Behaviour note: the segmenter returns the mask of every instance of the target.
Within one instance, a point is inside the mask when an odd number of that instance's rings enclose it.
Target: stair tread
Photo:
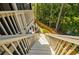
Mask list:
[[[49,45],[44,36],[45,35],[41,35],[40,39],[37,41],[35,43],[32,47],[28,54],[29,55],[52,55],[52,53]]]

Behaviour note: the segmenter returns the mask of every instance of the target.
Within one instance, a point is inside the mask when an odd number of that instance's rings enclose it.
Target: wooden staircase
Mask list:
[[[79,37],[77,36],[70,36],[66,35],[52,34],[48,33],[44,34],[38,34],[40,33],[36,34],[29,34],[25,35],[27,34],[23,35],[19,35],[15,36],[16,35],[10,36],[8,36],[4,37],[6,36],[0,37],[0,54],[3,55],[74,55],[79,54]]]
[[[29,26],[33,25],[34,21],[31,21],[34,19],[31,12],[33,11],[29,10],[25,11],[27,10],[23,11],[25,10],[21,11],[10,11],[0,12],[0,30],[1,28],[0,35],[0,55],[74,55],[79,54],[79,37],[77,36],[59,35],[61,34],[56,33],[55,30],[54,30],[50,28],[38,21],[35,22],[39,25],[39,26],[44,28],[48,30],[51,33],[40,33],[30,34],[26,34],[26,31],[31,27]]]

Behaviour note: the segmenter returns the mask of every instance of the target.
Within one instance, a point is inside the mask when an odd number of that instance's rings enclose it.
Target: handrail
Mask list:
[[[30,34],[23,34],[19,35],[15,35],[3,36],[0,37],[0,50],[1,54],[5,53],[3,54],[8,54],[13,55],[14,51],[16,51],[16,54],[23,54],[23,55],[28,53],[29,50],[34,43],[37,39],[37,34],[32,34],[34,35]],[[19,47],[20,50],[19,51],[17,47]],[[10,47],[10,45],[11,45],[11,46]]]
[[[65,35],[53,34],[45,34],[49,36],[57,39],[66,41],[72,43],[79,45],[79,37],[77,36],[71,36]]]
[[[13,10],[15,11],[0,11],[0,14],[8,13],[12,13],[16,12],[14,13],[18,12],[16,13],[20,12],[28,12],[26,11],[30,12],[28,11],[34,12],[31,10],[15,10],[17,11]],[[20,13],[20,14],[21,14],[22,13]]]
[[[72,55],[79,54],[79,37],[77,36],[71,36],[65,35],[55,34],[47,33],[46,34],[45,33],[46,37],[48,37],[47,40],[49,41],[50,45],[50,46],[54,46],[52,48],[54,49],[55,53],[55,54],[60,55]]]
[[[34,36],[35,35],[29,34],[22,34],[18,35],[9,35],[0,37],[0,46],[3,44],[9,43],[15,41],[21,40],[22,39],[27,38],[27,39]]]

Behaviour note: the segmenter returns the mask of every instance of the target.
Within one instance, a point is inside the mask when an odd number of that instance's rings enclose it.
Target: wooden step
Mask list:
[[[52,55],[52,51],[47,41],[46,40],[45,36],[43,35],[41,35],[38,41],[36,41],[34,45],[33,45],[31,49],[27,55]],[[53,54],[54,54],[54,53],[53,52]]]

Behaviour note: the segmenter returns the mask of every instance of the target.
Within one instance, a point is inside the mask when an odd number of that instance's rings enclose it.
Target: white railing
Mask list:
[[[30,22],[31,24],[32,22],[31,26],[33,24],[34,18],[32,10],[20,10],[16,11],[1,11],[0,14],[0,30],[1,28],[0,32],[1,31],[0,35],[12,35],[22,33],[26,33],[27,29],[28,30]]]
[[[60,55],[74,55],[79,54],[79,37],[77,36],[70,36],[66,35],[52,34],[46,34],[48,41],[50,44],[50,45],[55,52],[55,54]]]
[[[37,34],[32,34],[34,35],[30,34],[26,34],[28,35],[14,35],[4,36],[0,37],[0,54],[3,55],[8,55],[6,54],[15,55],[22,55],[27,54],[31,47],[38,38],[37,39]]]
[[[1,55],[12,54],[10,55],[17,54],[22,54],[23,55],[28,53],[28,51],[31,47],[35,41],[36,39],[36,35],[35,34],[33,35],[28,34],[28,36],[26,33],[29,28],[30,27],[32,27],[30,26],[34,24],[34,18],[32,10],[18,10],[16,11],[0,11],[0,53]]]

